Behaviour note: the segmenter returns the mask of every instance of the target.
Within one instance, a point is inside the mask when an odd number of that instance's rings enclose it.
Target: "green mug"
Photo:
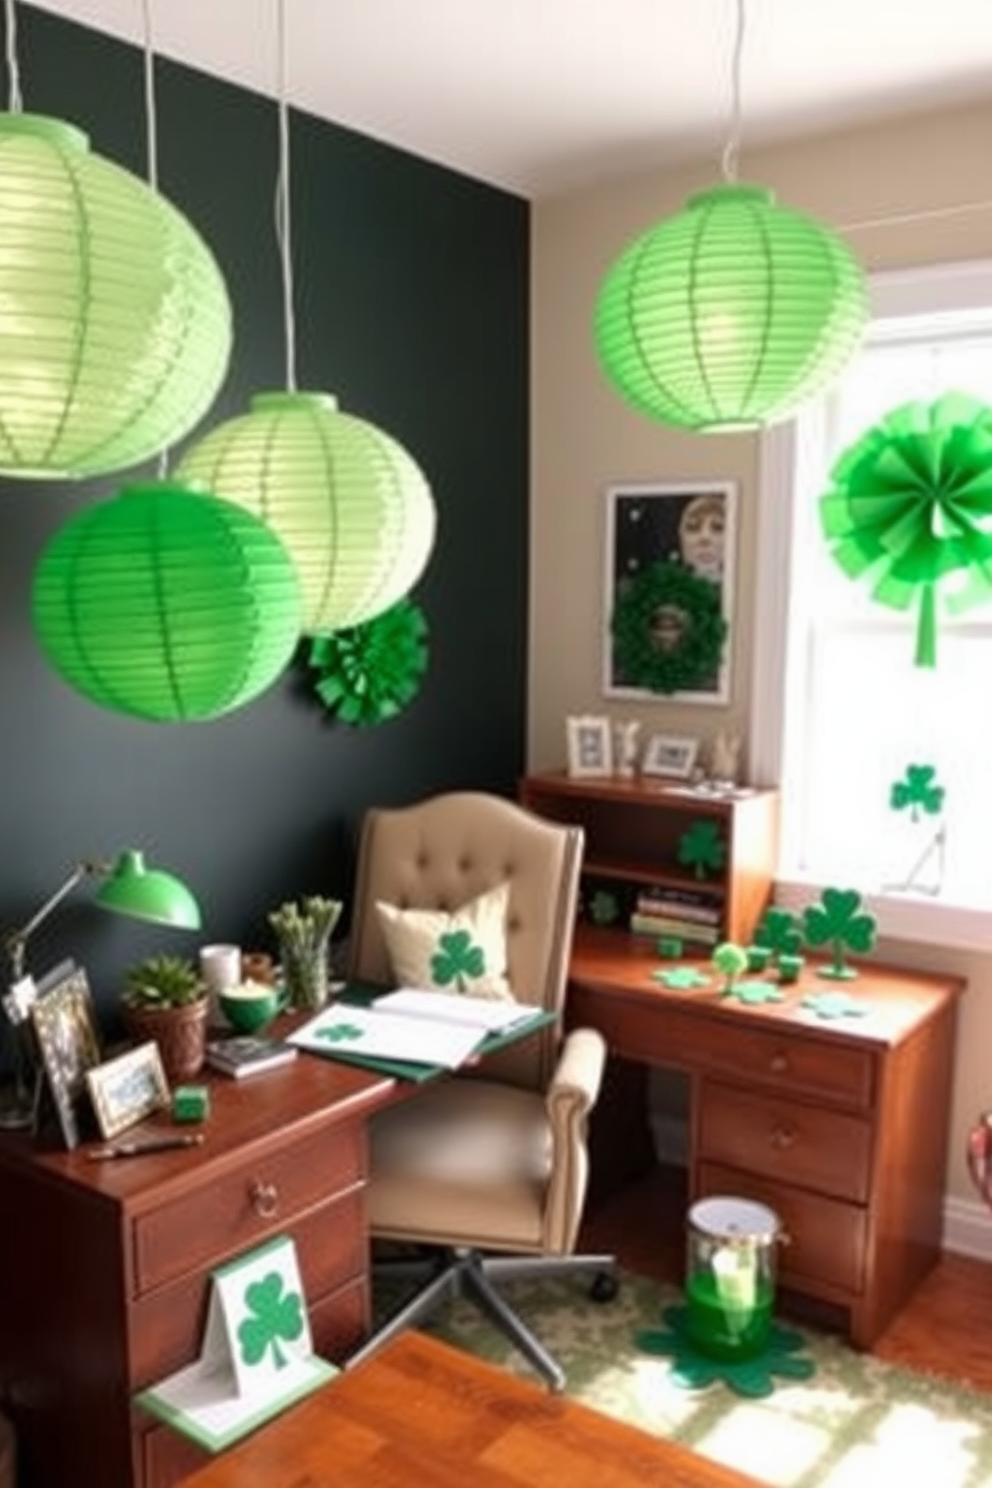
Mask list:
[[[287,997],[284,988],[258,983],[244,983],[224,989],[217,995],[218,1007],[227,1021],[237,1032],[247,1034],[258,1032],[271,1022],[287,1005]]]

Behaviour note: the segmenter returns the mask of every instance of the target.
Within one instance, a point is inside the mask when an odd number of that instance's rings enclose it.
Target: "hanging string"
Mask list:
[[[731,105],[727,139],[722,156],[722,169],[724,180],[730,184],[738,180],[738,162],[742,133],[742,89],[741,74],[746,25],[745,0],[736,0],[737,24],[731,66]]]
[[[277,0],[278,32],[278,85],[279,163],[275,205],[276,233],[280,254],[283,295],[287,392],[296,392],[296,357],[290,197],[290,168],[289,117],[287,97],[287,53],[285,0]]]
[[[154,56],[151,0],[142,0],[143,10],[144,72],[144,85],[146,122],[147,178],[152,190],[158,191],[157,112],[156,108]]]
[[[853,233],[868,231],[974,213],[981,213],[992,209],[992,197],[945,207],[938,207],[888,215],[872,219],[866,219],[841,225],[836,230],[842,233]]]
[[[14,0],[5,0],[6,60],[9,82],[9,112],[18,113],[22,111],[22,101],[19,65],[17,55],[17,29],[15,5]]]

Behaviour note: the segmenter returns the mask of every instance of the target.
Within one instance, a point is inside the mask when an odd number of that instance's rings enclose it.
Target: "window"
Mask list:
[[[778,897],[785,903],[806,903],[826,885],[860,889],[879,918],[880,933],[987,950],[992,943],[992,603],[950,619],[938,596],[937,667],[914,666],[917,610],[900,613],[871,601],[868,583],[848,578],[836,563],[821,530],[819,502],[836,456],[882,417],[906,401],[930,401],[955,389],[992,404],[992,262],[875,276],[872,286],[873,320],[864,348],[838,385],[790,424],[768,432],[763,438],[751,755],[755,780],[782,786],[783,834]],[[926,782],[943,790],[942,800],[929,794],[925,807],[894,809],[893,786],[908,779],[909,766],[933,770]]]

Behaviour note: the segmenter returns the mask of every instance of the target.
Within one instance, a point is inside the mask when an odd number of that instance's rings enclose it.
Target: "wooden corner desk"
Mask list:
[[[599,1488],[608,1483],[611,1488],[760,1488],[751,1478],[522,1379],[427,1336],[410,1331],[195,1473],[183,1488],[291,1488],[339,1482],[342,1488],[457,1488],[484,1483],[487,1488]]]
[[[631,1179],[630,1155],[649,1151],[645,1120],[647,1066],[674,1069],[687,1076],[690,1096],[689,1200],[720,1192],[764,1202],[777,1213],[790,1240],[779,1252],[779,1278],[785,1289],[847,1311],[851,1342],[868,1349],[939,1257],[949,1135],[950,1098],[959,979],[860,962],[856,980],[841,983],[816,976],[816,967],[830,958],[809,956],[800,983],[782,988],[786,1001],[747,1007],[720,995],[721,979],[707,960],[695,963],[711,980],[707,988],[675,992],[660,984],[653,974],[664,969],[651,939],[583,925],[576,931],[566,1015],[570,1026],[595,1026],[606,1038],[622,1074],[594,1111],[592,1166],[600,1181]],[[800,1006],[805,995],[842,990],[869,1010],[865,1016],[822,1019]]]

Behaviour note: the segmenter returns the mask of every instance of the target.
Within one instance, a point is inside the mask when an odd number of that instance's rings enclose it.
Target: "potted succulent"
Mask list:
[[[127,969],[122,1000],[123,1021],[129,1036],[137,1042],[153,1040],[158,1044],[164,1070],[171,1083],[191,1079],[201,1070],[204,1058],[209,1000],[197,967],[190,959],[171,955],[153,955]]]

